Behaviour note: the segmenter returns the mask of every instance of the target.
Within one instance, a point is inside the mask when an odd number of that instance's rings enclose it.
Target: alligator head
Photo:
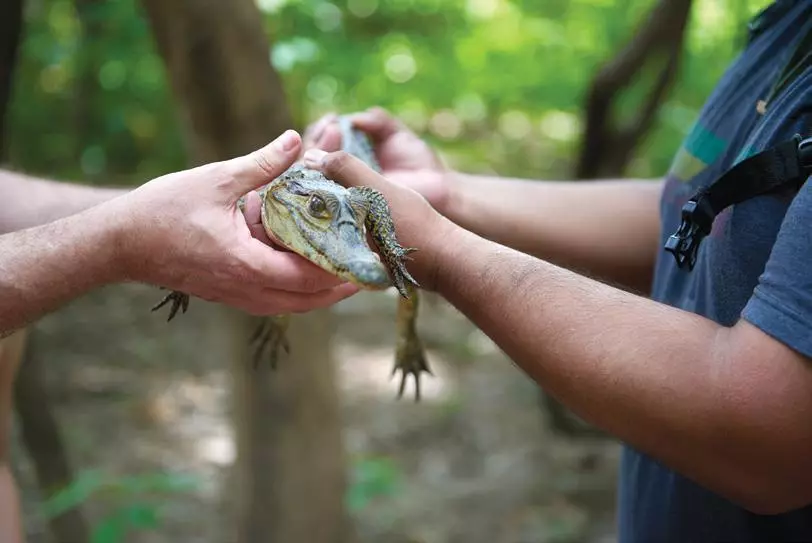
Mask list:
[[[392,285],[387,269],[379,257],[367,243],[365,223],[369,205],[362,195],[327,179],[322,173],[296,165],[269,185],[263,194],[262,221],[264,229],[273,241],[311,261],[325,270],[362,288],[377,290],[385,289]]]

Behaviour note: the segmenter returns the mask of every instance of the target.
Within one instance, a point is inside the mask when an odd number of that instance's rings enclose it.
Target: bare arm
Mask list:
[[[5,170],[0,169],[0,200],[3,204],[0,214],[0,234],[43,224],[76,213],[125,193],[127,189],[94,187],[41,179]]]
[[[0,236],[0,298],[2,305],[0,312],[0,337],[26,325],[70,300],[95,287],[124,278],[122,266],[117,259],[116,251],[119,245],[122,232],[114,226],[118,223],[101,206],[39,226]]]
[[[21,543],[25,540],[24,536],[19,497],[11,469],[9,444],[13,413],[12,406],[13,402],[14,380],[25,346],[25,335],[23,331],[0,340],[0,543]]]
[[[532,378],[580,416],[708,488],[758,513],[778,513],[807,504],[812,498],[812,473],[809,463],[812,453],[812,429],[808,422],[812,407],[812,372],[807,360],[746,322],[727,328],[691,313],[675,309],[617,289],[496,244],[456,228],[445,235],[448,241],[437,254],[437,291],[482,329]]]
[[[568,268],[641,292],[649,292],[659,238],[659,200],[663,182],[652,180],[614,180],[579,182],[534,181],[450,173],[449,196],[443,213],[454,222],[488,239]]]
[[[438,211],[461,226],[486,238],[554,263],[635,291],[649,292],[659,235],[659,200],[663,184],[661,180],[621,180],[578,182],[536,181],[465,174],[447,169],[428,145],[399,121],[379,107],[350,116],[354,125],[368,134],[375,143],[376,154],[387,178],[416,190]],[[329,151],[339,149],[341,138],[335,115],[327,115],[308,129],[305,145]]]
[[[294,313],[328,306],[358,290],[296,255],[274,249],[251,235],[259,220],[259,196],[253,191],[281,174],[295,159],[301,144],[298,134],[291,130],[267,146],[250,154],[161,177],[105,203],[51,222],[0,236],[0,337],[23,326],[90,289],[110,282],[135,281],[161,286],[207,300],[225,303],[250,313],[259,315]],[[239,198],[247,194],[245,215],[236,205]]]
[[[439,215],[417,194],[374,173],[359,161],[343,153],[324,154],[310,151],[305,162],[346,185],[366,185],[380,190],[389,201],[402,245],[417,247],[410,269],[423,287],[437,291],[477,325],[536,382],[584,418],[713,491],[757,513],[769,514],[789,511],[812,502],[812,424],[812,367],[807,359],[743,320],[729,328],[705,318],[634,295],[477,236]]]

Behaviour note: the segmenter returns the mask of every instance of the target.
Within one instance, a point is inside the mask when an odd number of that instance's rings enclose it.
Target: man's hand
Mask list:
[[[80,295],[102,285],[129,280],[150,283],[212,301],[221,302],[258,315],[297,313],[328,306],[356,292],[358,288],[343,282],[293,253],[280,251],[255,238],[237,204],[239,198],[274,179],[291,165],[301,148],[301,138],[292,130],[262,149],[245,156],[176,173],[150,181],[135,190],[84,211],[41,225],[0,236],[0,337],[26,325]],[[257,213],[257,195],[248,196],[246,214]]]
[[[154,180],[109,204],[112,215],[109,220],[118,222],[120,238],[119,264],[126,279],[150,283],[185,292],[204,299],[235,306],[253,314],[276,314],[308,311],[333,304],[357,291],[356,287],[346,284],[295,254],[275,249],[259,240],[266,240],[259,219],[259,197],[253,190],[281,175],[295,161],[301,146],[301,140],[296,132],[288,131],[266,147],[245,156],[168,175]],[[246,216],[237,207],[238,198],[246,194]]]
[[[387,179],[400,184],[410,187],[425,197],[432,206],[444,214],[452,191],[451,172],[441,161],[438,156],[430,146],[402,123],[380,107],[375,107],[366,111],[348,115],[353,125],[368,135],[372,141],[379,162]],[[341,144],[341,137],[335,113],[324,116],[306,130],[304,138],[304,149],[316,148],[329,152],[340,150]]]
[[[373,188],[381,192],[387,200],[389,204],[399,243],[405,247],[415,247],[418,251],[409,256],[414,260],[407,267],[425,290],[433,290],[437,271],[436,256],[451,239],[454,231],[460,229],[433,209],[424,197],[408,187],[392,182],[377,173],[360,160],[342,151],[327,153],[320,149],[308,149],[304,156],[304,162],[307,167],[321,171],[327,177],[347,187],[364,186]]]

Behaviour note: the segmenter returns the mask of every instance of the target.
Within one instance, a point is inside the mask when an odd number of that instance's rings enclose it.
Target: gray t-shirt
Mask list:
[[[678,269],[670,252],[659,251],[653,287],[653,299],[704,316],[729,327],[741,317],[802,354],[812,357],[812,182],[807,182],[798,194],[791,191],[757,197],[729,208],[716,218],[711,234],[702,241],[695,270]],[[765,115],[757,112],[757,102],[765,98],[798,40],[812,27],[812,0],[780,0],[769,6],[761,18],[762,26],[723,77],[678,152],[669,171],[661,203],[662,244],[679,227],[681,206],[702,186],[710,182],[742,158],[796,135],[812,137],[812,67],[807,67],[769,105]],[[812,507],[776,516],[755,515],[700,486],[639,451],[626,446],[621,464],[619,502],[619,530],[621,543],[693,542],[812,541]]]

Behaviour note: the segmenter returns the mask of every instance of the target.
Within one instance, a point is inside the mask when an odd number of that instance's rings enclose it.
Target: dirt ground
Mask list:
[[[395,296],[390,293],[361,293],[334,308],[338,327],[335,343],[343,410],[345,444],[356,467],[386,460],[393,467],[385,482],[392,489],[352,513],[359,542],[486,543],[614,542],[614,507],[618,445],[608,440],[566,438],[552,432],[535,386],[480,332],[444,301],[430,297],[421,305],[420,328],[435,376],[424,379],[422,403],[413,404],[409,387],[403,400],[396,401],[397,381],[390,378],[394,343]],[[194,299],[189,313],[168,325],[148,310],[158,295],[154,289],[129,284],[96,291],[41,321],[32,332],[32,345],[46,366],[48,389],[76,470],[92,469],[123,476],[168,469],[191,475],[201,482],[194,491],[171,495],[162,502],[160,529],[128,538],[127,542],[229,542],[224,523],[222,487],[235,453],[227,414],[228,368],[218,308]],[[44,543],[48,540],[30,462],[17,438],[14,465],[21,482],[29,542]],[[84,511],[94,524],[108,511],[103,500],[93,500]]]

